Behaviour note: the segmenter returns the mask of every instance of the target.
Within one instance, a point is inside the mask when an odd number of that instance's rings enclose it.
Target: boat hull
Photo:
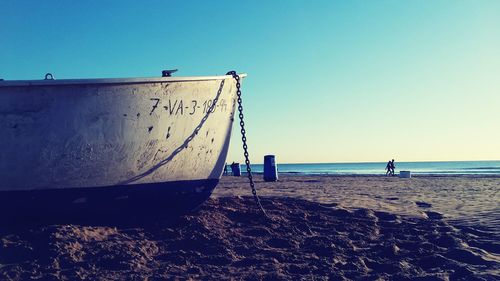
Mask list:
[[[235,107],[236,89],[234,79],[228,76],[187,79],[164,78],[160,79],[70,80],[0,83],[0,170],[0,204],[17,206],[10,210],[23,210],[44,209],[49,213],[59,212],[63,209],[95,208],[110,211],[126,208],[148,209],[166,205],[176,209],[191,209],[207,199],[221,176],[226,159]]]

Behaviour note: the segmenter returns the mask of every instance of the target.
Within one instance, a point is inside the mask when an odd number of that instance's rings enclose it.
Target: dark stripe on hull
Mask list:
[[[208,180],[198,180],[143,184],[102,187],[55,189],[24,191],[0,191],[0,218],[41,217],[81,216],[89,218],[104,215],[113,215],[127,216],[135,214],[140,215],[150,213],[157,215],[174,216],[193,210],[208,199],[219,180],[215,179]]]

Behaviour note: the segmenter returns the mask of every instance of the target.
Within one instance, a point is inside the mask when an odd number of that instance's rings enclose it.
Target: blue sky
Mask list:
[[[392,157],[400,161],[500,159],[500,1],[493,0],[455,1],[128,1],[16,1],[2,0],[0,4],[0,77],[6,79],[40,79],[47,71],[59,78],[127,77],[158,76],[162,69],[179,68],[178,76],[223,74],[232,69],[249,74],[244,83],[244,99],[252,161],[258,163],[265,154],[276,154],[278,163],[386,161]],[[239,136],[235,125],[228,162],[242,161]]]

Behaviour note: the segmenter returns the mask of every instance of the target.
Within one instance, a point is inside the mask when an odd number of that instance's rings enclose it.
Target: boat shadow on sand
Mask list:
[[[0,279],[22,280],[36,277],[55,279],[142,279],[146,278],[159,279],[169,278],[222,279],[234,276],[245,279],[289,279],[323,277],[338,280],[382,279],[409,280],[416,278],[428,280],[495,280],[500,269],[498,261],[498,233],[487,230],[459,228],[451,225],[435,213],[427,219],[404,217],[394,214],[365,209],[349,210],[299,199],[276,197],[263,197],[262,202],[271,219],[264,218],[255,206],[252,197],[224,197],[217,199],[210,199],[196,211],[171,219],[159,214],[118,215],[110,217],[59,218],[28,223],[19,222],[15,225],[0,225]]]

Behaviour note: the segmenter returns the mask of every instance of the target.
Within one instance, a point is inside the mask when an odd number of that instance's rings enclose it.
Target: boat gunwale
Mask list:
[[[221,75],[219,76],[200,76],[178,77],[150,77],[128,78],[101,78],[79,79],[51,79],[47,80],[43,79],[39,80],[0,80],[0,87],[27,86],[46,86],[69,85],[80,85],[85,84],[89,85],[94,84],[139,84],[171,82],[190,82],[201,81],[220,80],[232,78],[232,75]],[[247,76],[246,72],[238,75],[242,78]]]

